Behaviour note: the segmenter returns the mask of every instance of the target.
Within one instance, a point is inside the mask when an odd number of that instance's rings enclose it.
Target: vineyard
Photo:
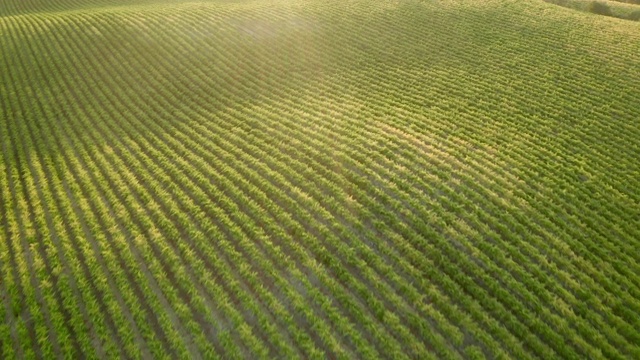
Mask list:
[[[600,15],[635,21],[640,21],[640,0],[614,0],[606,1],[584,0],[544,0],[546,2],[562,6],[573,10],[584,11]]]
[[[640,359],[640,23],[571,10],[540,0],[2,0],[0,10],[0,358],[289,359]]]

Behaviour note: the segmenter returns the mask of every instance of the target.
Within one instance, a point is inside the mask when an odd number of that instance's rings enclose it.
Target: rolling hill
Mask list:
[[[0,358],[35,358],[462,359],[639,359],[640,353],[640,23],[570,10],[539,0],[246,0],[194,1],[160,0],[0,1]]]

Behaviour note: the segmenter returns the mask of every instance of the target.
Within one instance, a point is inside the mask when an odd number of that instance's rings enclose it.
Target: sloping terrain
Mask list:
[[[640,23],[576,12],[537,0],[395,0],[135,1],[81,0],[64,2],[5,0],[0,7],[0,358],[183,358],[558,359],[639,359],[640,355]]]
[[[587,12],[598,15],[614,17],[621,19],[636,21],[640,21],[640,0],[630,0],[626,1],[622,0],[599,1],[589,0],[544,0],[546,2],[562,6],[570,9]]]

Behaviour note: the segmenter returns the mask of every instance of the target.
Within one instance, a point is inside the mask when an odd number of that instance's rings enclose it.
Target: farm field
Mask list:
[[[640,21],[640,0],[613,0],[605,1],[583,0],[543,0],[549,3],[555,4],[572,9],[580,11],[584,11],[600,15],[609,16],[634,21]]]
[[[577,11],[538,0],[246,0],[193,1],[163,0],[2,0],[0,8],[0,358],[291,359],[640,359],[640,23]]]

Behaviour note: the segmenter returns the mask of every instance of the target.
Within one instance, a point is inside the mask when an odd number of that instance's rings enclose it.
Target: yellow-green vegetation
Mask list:
[[[0,358],[65,358],[436,359],[640,359],[640,23],[576,12],[538,0],[268,0],[245,1],[2,0],[0,6]]]
[[[591,13],[599,15],[609,16],[627,20],[640,21],[640,0],[612,0],[608,1],[596,0],[544,0],[544,1],[572,9]]]

